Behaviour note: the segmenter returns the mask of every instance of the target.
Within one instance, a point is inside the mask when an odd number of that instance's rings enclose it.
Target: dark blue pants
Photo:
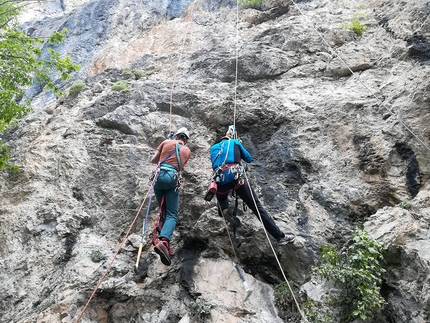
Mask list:
[[[231,190],[235,189],[237,195],[238,195],[253,212],[258,217],[258,212],[260,213],[261,219],[266,230],[277,240],[285,236],[284,234],[275,223],[274,221],[263,207],[260,202],[254,190],[249,184],[249,183],[245,178],[244,184],[236,188],[237,184],[237,180],[224,185],[218,186],[216,196],[221,210],[228,209],[228,194]]]

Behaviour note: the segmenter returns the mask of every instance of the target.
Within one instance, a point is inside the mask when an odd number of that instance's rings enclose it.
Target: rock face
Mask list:
[[[56,49],[83,66],[73,79],[86,84],[77,97],[55,98],[35,87],[29,90],[34,110],[2,139],[9,145],[13,162],[21,168],[17,174],[0,173],[0,279],[0,322],[9,322],[113,322],[299,322],[301,315],[292,301],[290,313],[281,315],[274,303],[273,286],[287,279],[298,290],[310,280],[310,268],[318,264],[321,245],[342,246],[361,225],[375,238],[383,240],[387,247],[387,270],[382,293],[388,305],[376,322],[429,322],[429,159],[430,155],[429,42],[430,36],[429,1],[374,0],[361,7],[360,1],[269,1],[260,10],[237,8],[234,1],[129,1],[59,1],[32,7],[22,15],[23,29],[39,38],[65,26],[69,31],[68,39]],[[215,202],[203,201],[211,173],[209,147],[232,123],[237,126],[240,139],[254,157],[247,175],[261,201],[283,231],[296,234],[294,245],[278,246],[248,209],[240,216],[243,245],[234,251],[223,219],[217,215]],[[148,224],[144,222],[150,196],[151,155],[169,132],[184,126],[191,130],[191,158],[183,175],[179,219],[171,244],[176,253],[171,266],[166,268],[152,251],[151,232],[158,210],[153,198],[148,211]],[[358,16],[366,29],[362,36],[342,27]],[[239,263],[253,292],[246,302],[244,286],[234,264]],[[143,251],[137,274],[134,269],[141,240]],[[120,80],[127,86],[121,92],[111,87]],[[300,302],[316,293],[300,294]]]

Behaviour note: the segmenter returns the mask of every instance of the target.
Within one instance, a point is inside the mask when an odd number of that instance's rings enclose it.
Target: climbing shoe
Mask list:
[[[160,259],[163,264],[167,266],[171,265],[171,252],[174,256],[174,253],[170,250],[169,246],[169,242],[167,239],[163,238],[163,239],[159,241],[157,245],[154,247],[154,251],[160,256]]]
[[[227,209],[226,209],[222,211],[224,217],[228,222],[231,226],[231,227],[236,228],[240,226],[240,220],[235,216]]]
[[[286,245],[290,243],[293,243],[295,239],[295,236],[291,234],[286,234],[286,235],[278,240],[278,245],[283,246],[281,245]]]
[[[166,244],[168,252],[170,257],[173,258],[175,254],[170,247],[170,245],[169,240],[165,238],[161,238],[161,241],[165,242],[164,243],[165,246]]]

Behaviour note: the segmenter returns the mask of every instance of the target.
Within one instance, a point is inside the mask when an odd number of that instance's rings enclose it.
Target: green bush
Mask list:
[[[98,263],[96,262],[100,262],[100,261],[105,259],[106,257],[98,250],[93,250],[91,253],[91,259],[92,261]]]
[[[266,0],[238,0],[239,5],[244,8],[258,8],[256,9],[262,8],[260,7],[268,1]]]
[[[141,70],[134,70],[133,73],[135,79],[139,79],[145,75],[147,75],[147,73],[145,71]]]
[[[112,90],[121,91],[129,91],[128,86],[127,88],[128,82],[127,80],[121,80],[114,83],[111,88]]]
[[[279,309],[284,310],[286,310],[289,306],[291,299],[291,293],[289,289],[288,285],[286,282],[282,282],[276,285],[275,286],[274,291],[274,295],[275,303]]]
[[[333,248],[329,246],[323,247],[321,256],[322,262],[320,266],[312,270],[312,272],[325,279],[333,281],[340,289],[340,297],[335,303],[331,298],[329,306],[339,307],[344,314],[344,318],[343,322],[350,322],[358,317],[365,321],[371,319],[375,311],[380,311],[383,307],[385,301],[380,294],[380,288],[385,270],[382,266],[383,262],[383,256],[386,250],[379,241],[375,240],[369,238],[368,233],[362,230],[358,230],[354,233],[352,243],[348,247],[346,252],[339,253]]]
[[[296,287],[290,285],[285,281],[274,286],[274,294],[275,304],[278,310],[278,315],[286,322],[297,322],[300,318],[301,314],[298,310],[296,300],[297,302],[301,301],[295,296],[300,297],[300,290]]]
[[[304,314],[309,322],[322,323],[330,323],[334,322],[334,319],[338,313],[334,313],[333,310],[323,306],[324,305],[320,302],[314,302],[309,300],[304,303],[303,310]]]
[[[341,27],[342,29],[346,29],[354,31],[357,35],[362,36],[366,29],[366,26],[363,25],[360,20],[361,18],[365,18],[365,13],[356,13],[348,24],[342,24]]]
[[[402,202],[398,204],[398,206],[404,209],[405,209],[409,210],[412,206],[411,203],[404,201],[402,201]]]
[[[85,85],[85,84],[81,82],[77,82],[72,85],[69,90],[69,96],[73,98],[76,98],[82,89]]]
[[[124,68],[122,71],[122,73],[130,76],[134,76],[133,75],[132,71],[128,68]]]
[[[349,26],[349,29],[353,31],[358,35],[362,36],[365,30],[366,30],[366,26],[365,26],[360,22],[359,18],[353,18]]]

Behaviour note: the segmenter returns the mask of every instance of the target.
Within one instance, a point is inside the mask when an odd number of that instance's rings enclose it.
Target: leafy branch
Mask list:
[[[26,88],[34,83],[39,83],[59,96],[63,94],[54,82],[54,74],[63,81],[67,80],[72,72],[79,70],[80,66],[73,63],[69,56],[61,57],[60,53],[49,47],[60,43],[66,38],[67,29],[56,31],[46,40],[25,35],[17,26],[17,17],[23,5],[26,5],[34,1],[28,0],[6,0],[0,3],[0,133],[4,133],[17,124],[17,121],[31,111],[30,102],[25,95]],[[9,151],[0,139],[0,169],[10,169]],[[48,46],[46,58],[41,46]]]

